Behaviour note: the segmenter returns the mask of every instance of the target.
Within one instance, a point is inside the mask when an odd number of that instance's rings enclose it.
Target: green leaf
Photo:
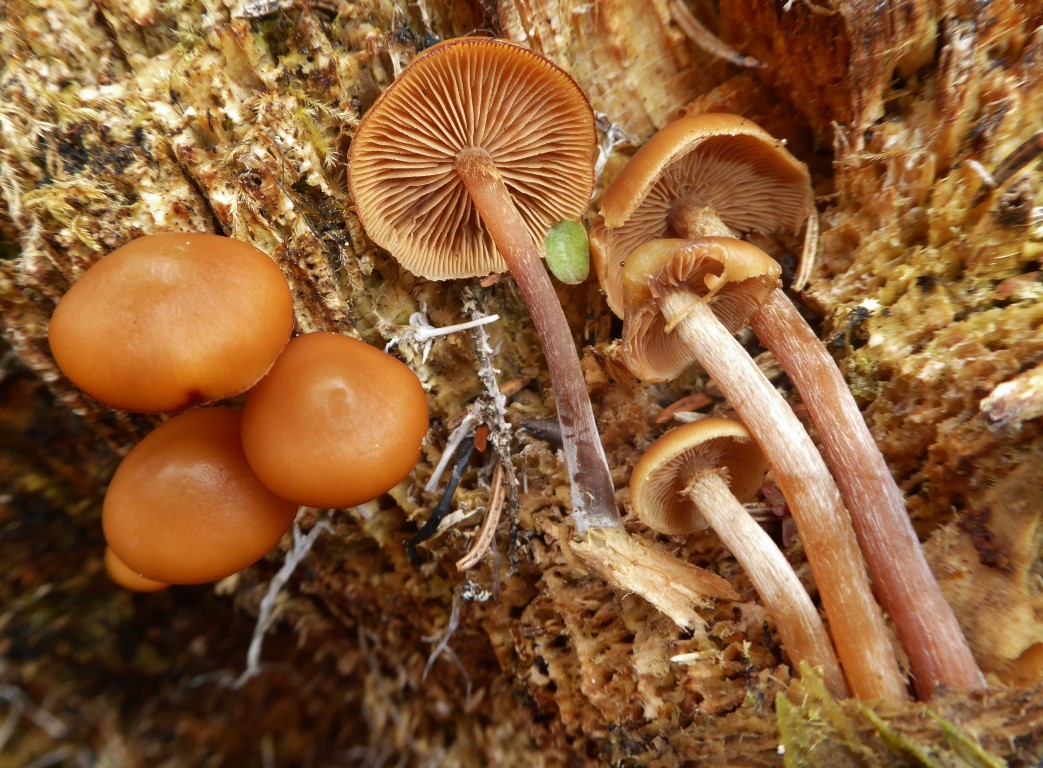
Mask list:
[[[590,265],[588,238],[585,228],[579,222],[566,220],[555,223],[546,236],[544,246],[547,265],[553,275],[563,283],[572,285],[581,283],[588,277]]]

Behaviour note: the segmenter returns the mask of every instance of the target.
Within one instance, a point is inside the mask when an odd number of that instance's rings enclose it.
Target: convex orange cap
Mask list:
[[[71,381],[88,394],[111,407],[138,412],[171,412],[244,392],[264,375],[288,340],[293,326],[292,296],[281,270],[267,255],[247,243],[215,235],[195,233],[170,233],[145,236],[132,241],[95,263],[61,299],[50,322],[48,341],[58,366]]]
[[[241,414],[228,408],[203,408],[182,414],[159,426],[128,453],[114,475],[104,500],[102,520],[105,537],[115,556],[134,573],[155,581],[173,584],[203,583],[226,577],[250,565],[271,550],[290,527],[297,511],[297,504],[278,497],[260,482],[248,465],[240,443]]]
[[[276,493],[303,505],[321,508],[341,508],[374,499],[405,478],[416,463],[429,422],[425,393],[415,374],[397,359],[363,342],[334,333],[311,333],[293,339],[268,374],[248,395],[243,416],[242,442],[249,463],[264,483]]]

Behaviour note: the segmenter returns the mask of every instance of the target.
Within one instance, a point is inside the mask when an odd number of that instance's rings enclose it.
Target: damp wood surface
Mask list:
[[[1043,602],[1040,555],[1043,479],[1043,224],[1039,132],[1043,119],[1043,3],[703,0],[417,0],[223,2],[219,0],[6,0],[0,17],[0,522],[0,768],[38,764],[134,766],[284,765],[329,766],[1037,765],[1043,757]],[[496,34],[545,54],[573,74],[599,116],[605,152],[599,190],[646,137],[678,115],[703,111],[743,113],[780,138],[813,172],[820,232],[809,282],[795,297],[840,366],[900,486],[931,564],[991,684],[988,694],[940,693],[931,703],[875,706],[830,700],[816,680],[789,669],[770,618],[743,572],[711,533],[658,538],[627,516],[632,532],[729,582],[738,596],[692,602],[685,627],[634,595],[616,593],[567,547],[568,480],[554,438],[554,404],[539,346],[512,280],[433,283],[413,277],[365,238],[347,190],[344,161],[359,117],[418,51],[437,40],[470,33]],[[427,388],[433,424],[412,478],[375,503],[336,513],[304,512],[300,525],[330,524],[277,600],[277,620],[266,636],[260,676],[236,690],[262,598],[287,548],[220,584],[132,596],[110,585],[102,568],[101,498],[119,458],[159,420],[106,410],[59,375],[47,347],[46,325],[57,300],[102,255],[140,234],[174,230],[217,232],[249,241],[273,256],[292,285],[298,331],[335,330],[396,351]],[[558,291],[574,333],[623,510],[631,466],[675,418],[675,402],[702,413],[726,413],[727,402],[697,368],[670,384],[644,385],[626,373],[615,344],[619,329],[592,279]],[[477,534],[494,483],[492,450],[475,459],[464,475],[448,522],[411,563],[405,545],[437,503],[441,488],[424,490],[451,432],[474,407],[495,411],[485,372],[492,367],[504,392],[519,492],[516,523],[504,516],[491,553],[468,575],[455,570]],[[486,348],[466,332],[421,345],[409,341],[409,317],[420,310],[435,327],[494,313]],[[804,580],[810,579],[802,551],[777,519],[767,524]],[[791,273],[799,261],[800,239],[770,243]],[[768,357],[757,358],[801,415],[802,405]]]

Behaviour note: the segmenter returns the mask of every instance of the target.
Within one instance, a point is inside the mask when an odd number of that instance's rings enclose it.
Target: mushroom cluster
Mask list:
[[[602,212],[590,230],[595,267],[612,311],[624,318],[624,357],[637,376],[652,381],[672,378],[697,360],[715,378],[763,451],[799,527],[850,690],[862,698],[903,699],[907,688],[862,554],[909,657],[917,690],[927,696],[939,683],[973,689],[983,682],[953,615],[928,570],[899,493],[838,371],[809,329],[794,330],[797,315],[781,290],[779,265],[741,236],[800,227],[814,203],[808,171],[781,143],[748,120],[730,115],[699,115],[668,125],[640,149],[602,196]],[[598,529],[622,531],[610,475],[572,337],[540,256],[545,242],[568,276],[582,276],[582,261],[559,257],[556,236],[545,240],[555,222],[578,220],[588,204],[593,186],[594,122],[590,105],[574,81],[553,63],[514,42],[482,38],[460,38],[432,47],[415,58],[366,113],[352,139],[348,180],[356,211],[369,236],[413,273],[436,281],[510,271],[525,301],[543,348],[556,400],[572,494],[572,518],[580,535]],[[823,401],[812,414],[840,487],[802,424],[732,336],[749,322],[788,370],[806,402]]]
[[[601,212],[590,233],[595,266],[610,308],[624,320],[622,354],[637,377],[652,381],[669,380],[697,361],[719,385],[762,449],[792,512],[820,592],[838,654],[852,691],[861,698],[904,699],[906,686],[870,585],[867,571],[909,658],[915,688],[925,698],[940,684],[976,690],[984,682],[956,620],[927,565],[906,512],[903,499],[836,365],[782,290],[778,264],[742,236],[798,228],[813,206],[808,170],[775,139],[747,119],[732,115],[706,114],[679,119],[653,136],[633,157],[603,195]],[[789,407],[732,336],[748,323],[786,371],[808,408],[833,475]]]
[[[243,569],[268,553],[289,529],[300,506],[341,507],[376,498],[406,477],[416,462],[428,424],[426,397],[418,378],[402,362],[359,341],[334,333],[309,333],[290,340],[293,324],[292,296],[279,268],[267,255],[245,243],[214,235],[172,232],[138,238],[101,259],[80,278],[58,304],[48,332],[52,351],[61,371],[89,395],[114,408],[151,413],[177,413],[134,446],[118,467],[104,499],[102,522],[106,540],[105,567],[114,582],[134,591],[154,591],[170,585],[215,581]],[[198,407],[247,392],[243,413],[229,407]]]
[[[474,277],[509,271],[524,301],[543,350],[555,402],[571,496],[570,516],[576,536],[562,542],[586,567],[626,593],[637,593],[685,626],[694,591],[648,575],[691,571],[684,563],[626,531],[617,508],[614,483],[603,448],[574,339],[547,269],[567,284],[583,280],[589,268],[589,249],[579,221],[587,210],[593,193],[597,138],[593,109],[575,81],[552,61],[520,45],[506,40],[473,37],[448,40],[419,54],[382,93],[362,119],[352,139],[348,168],[350,189],[356,212],[369,237],[412,273],[433,280]]]

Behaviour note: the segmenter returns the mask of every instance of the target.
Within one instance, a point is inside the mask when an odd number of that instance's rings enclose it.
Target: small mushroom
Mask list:
[[[907,513],[903,497],[840,372],[823,345],[781,289],[770,292],[749,319],[754,332],[786,372],[804,401],[854,524],[881,604],[892,620],[906,653],[918,693],[926,698],[938,684],[967,689],[984,688],[984,680],[958,622],[927,563]],[[798,228],[812,208],[812,190],[808,170],[776,140],[746,119],[729,115],[706,114],[682,119],[664,128],[644,145],[604,193],[602,215],[593,227],[592,241],[595,263],[611,307],[621,316],[621,267],[630,252],[643,242],[660,237],[738,237],[748,232]]]
[[[755,232],[766,233],[782,228],[798,230],[813,202],[807,167],[786,151],[781,142],[744,117],[720,113],[707,113],[677,119],[656,133],[638,150],[602,195],[601,214],[592,225],[591,240],[594,264],[610,307],[619,317],[623,315],[620,279],[623,263],[630,252],[645,241],[665,237],[684,237],[693,226],[702,226],[702,236]]]
[[[703,238],[696,240],[652,240],[629,254],[622,276],[624,308],[624,355],[633,372],[644,380],[667,380],[697,361],[717,383],[765,453],[776,480],[790,506],[827,613],[839,656],[853,693],[860,698],[900,700],[906,698],[904,678],[898,666],[879,607],[874,601],[857,539],[833,479],[803,426],[732,334],[739,330],[764,297],[779,286],[780,266],[755,246],[730,238]]]
[[[742,423],[721,418],[707,418],[669,430],[647,449],[635,466],[630,481],[632,507],[640,519],[654,531],[672,535],[686,534],[710,526],[745,570],[774,619],[794,670],[803,662],[819,667],[826,684],[835,697],[847,696],[847,686],[823,622],[809,596],[783,554],[741,504],[755,497],[768,463]]]
[[[112,581],[119,586],[131,591],[146,593],[159,591],[168,588],[170,584],[149,579],[137,573],[118,558],[110,547],[106,547],[104,554],[104,565],[107,573]]]
[[[302,505],[323,508],[343,508],[377,498],[405,478],[417,463],[422,441],[429,427],[425,390],[411,369],[395,358],[363,342],[339,334],[323,332],[301,335],[290,342],[267,376],[247,396],[242,423],[242,444],[250,465],[264,484],[281,496]]]
[[[107,255],[86,271],[58,303],[48,329],[50,348],[61,371],[84,392],[111,407],[138,412],[170,412],[241,393],[260,380],[289,339],[293,323],[292,297],[282,271],[268,256],[247,243],[215,235],[192,233],[165,233],[137,238]]]
[[[593,165],[597,147],[594,117],[586,97],[566,72],[536,53],[506,40],[461,37],[435,46],[415,58],[365,115],[352,142],[349,169],[350,187],[358,214],[369,236],[413,273],[433,279],[480,276],[509,269],[525,301],[542,344],[557,404],[572,492],[573,518],[580,533],[592,527],[620,526],[613,485],[572,336],[537,247],[554,221],[578,219],[588,205],[593,187]]]
[[[241,414],[228,408],[203,408],[180,414],[156,428],[126,455],[111,481],[103,504],[102,521],[106,540],[116,557],[138,576],[170,584],[197,584],[224,578],[252,564],[273,548],[291,525],[299,505],[279,497],[260,482],[247,463],[240,441]]]

